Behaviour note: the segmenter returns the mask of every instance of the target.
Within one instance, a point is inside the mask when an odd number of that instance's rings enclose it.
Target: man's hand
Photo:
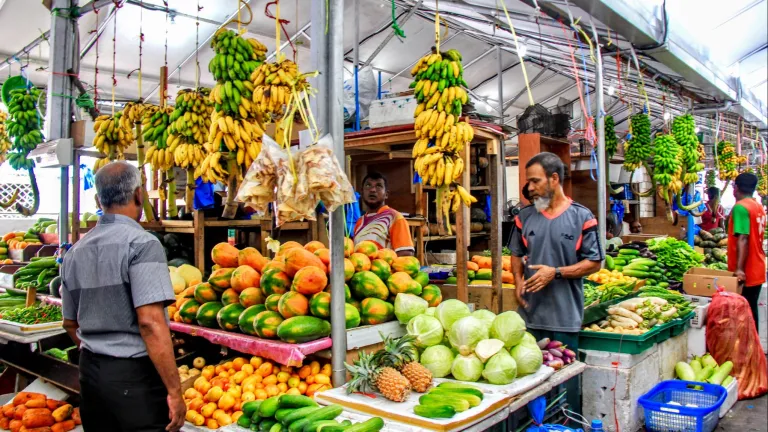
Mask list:
[[[523,296],[524,292],[524,287],[520,286],[519,290],[516,286],[515,293],[516,297],[519,305],[525,309],[527,309],[528,305],[528,303],[524,300]]]
[[[179,431],[184,424],[186,412],[186,406],[183,398],[181,394],[167,395],[167,401],[169,409],[169,418],[171,421],[166,428],[166,431],[173,432]]]
[[[734,275],[737,279],[739,283],[740,284],[744,284],[746,280],[746,275],[744,271],[743,270],[739,270],[737,269],[734,273]]]
[[[523,290],[520,295],[528,293],[534,293],[539,291],[548,285],[555,277],[556,272],[555,268],[544,265],[530,265],[529,268],[538,271],[530,278],[525,280]]]

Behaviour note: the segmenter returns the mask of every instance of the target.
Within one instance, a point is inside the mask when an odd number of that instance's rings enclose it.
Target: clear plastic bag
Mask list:
[[[278,168],[280,163],[287,162],[287,154],[275,141],[268,136],[264,135],[261,151],[249,168],[237,193],[236,200],[243,203],[252,208],[258,213],[262,215],[268,211],[268,205],[275,200],[275,192],[278,182]]]
[[[305,150],[302,155],[302,169],[306,171],[306,176],[308,183],[307,189],[325,204],[330,212],[342,205],[355,202],[354,190],[345,173],[339,164],[331,149],[332,140],[329,134],[320,139],[316,145]]]
[[[303,195],[300,200],[297,190],[303,191],[306,187],[306,177],[303,176],[300,169],[302,166],[300,154],[295,154],[291,156],[296,170],[291,169],[291,161],[287,158],[278,162],[277,206],[276,215],[276,225],[280,226],[285,223],[294,221],[307,220],[315,221],[316,217],[315,208],[318,201],[311,196]]]

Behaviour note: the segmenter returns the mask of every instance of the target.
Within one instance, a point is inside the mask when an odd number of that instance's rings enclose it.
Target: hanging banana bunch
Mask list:
[[[695,122],[692,115],[686,113],[686,115],[675,117],[672,124],[672,132],[676,141],[680,147],[682,158],[682,165],[684,173],[682,180],[683,184],[687,185],[696,183],[698,180],[698,172],[704,169],[704,164],[700,162],[703,158],[703,145],[700,144],[695,131]]]
[[[94,123],[93,129],[96,134],[93,143],[96,149],[107,156],[94,166],[94,171],[113,160],[120,160],[124,159],[123,153],[131,144],[134,140],[134,134],[131,126],[125,127],[125,122],[121,120],[123,116],[121,112],[117,112],[114,116],[104,115],[97,117]]]
[[[34,86],[26,89],[18,89],[10,91],[11,99],[8,104],[8,111],[9,117],[5,123],[5,128],[9,137],[13,139],[7,159],[14,170],[27,170],[30,180],[33,198],[33,206],[29,209],[20,204],[16,203],[16,211],[25,216],[35,215],[39,207],[39,192],[34,171],[34,161],[27,158],[28,154],[38,146],[44,139],[41,130],[43,119],[38,111],[38,101],[43,93]]]
[[[7,154],[10,150],[12,144],[8,136],[6,129],[6,123],[8,116],[6,112],[0,110],[0,165],[6,160]]]
[[[201,88],[196,91],[189,89],[180,90],[177,95],[174,109],[169,119],[171,123],[169,129],[168,141],[171,148],[175,148],[174,155],[175,164],[181,168],[196,167],[205,159],[205,152],[203,145],[207,140],[208,134],[211,124],[211,116],[213,112],[213,104],[209,99],[210,89]]]
[[[220,182],[226,184],[229,174],[225,166],[225,161],[221,159],[222,157],[222,152],[218,151],[218,149],[213,150],[213,146],[209,144],[206,144],[206,148],[210,147],[210,151],[206,155],[200,165],[195,168],[194,177],[199,178],[208,183],[213,183]]]
[[[634,171],[647,162],[653,151],[653,147],[651,141],[651,122],[649,116],[645,113],[640,113],[632,116],[630,120],[630,138],[625,144],[625,155],[624,168],[628,171]]]
[[[178,144],[177,142],[169,143],[168,139],[170,130],[170,117],[174,110],[174,107],[169,107],[155,109],[149,108],[145,111],[142,119],[143,135],[144,142],[149,144],[145,157],[153,169],[164,171],[171,169],[174,165],[174,155],[175,147],[170,144]]]
[[[222,114],[218,112],[214,112],[211,117],[212,121],[208,138],[213,150],[217,150],[221,148],[222,144],[231,152],[236,152],[237,164],[243,168],[247,169],[259,154],[261,150],[262,138],[264,131],[258,122],[251,122],[245,119],[236,119],[231,116]]]
[[[144,116],[146,110],[157,109],[157,106],[151,104],[147,104],[139,102],[129,102],[124,106],[120,120],[121,126],[127,129],[132,129],[134,125],[141,122]]]
[[[716,148],[718,167],[718,176],[721,181],[727,181],[734,180],[738,174],[737,167],[738,169],[738,158],[732,143],[728,141],[719,141]]]
[[[610,115],[606,115],[604,119],[605,143],[606,153],[609,160],[614,156],[616,151],[618,147],[618,140],[615,131],[615,123],[613,117]]]
[[[463,77],[462,56],[457,50],[451,49],[444,53],[433,52],[421,58],[411,70],[414,81],[410,84],[419,103],[414,113],[414,128],[417,140],[413,147],[414,170],[418,172],[424,183],[438,188],[437,202],[444,224],[448,219],[449,212],[457,212],[462,203],[468,207],[477,200],[468,191],[458,184],[464,171],[464,161],[460,156],[465,147],[470,144],[474,136],[474,130],[468,123],[459,121],[462,114],[462,106],[468,102],[468,94],[462,86],[467,87]]]
[[[300,74],[297,65],[292,61],[284,59],[275,63],[264,63],[252,73],[250,77],[254,88],[252,98],[252,102],[264,113],[272,116],[275,120],[284,114],[284,106],[288,104],[294,92],[300,93],[308,89],[309,85],[305,75]]]
[[[682,150],[672,134],[656,136],[654,144],[655,155],[653,159],[654,167],[652,176],[660,196],[665,202],[669,203],[673,195],[678,193],[682,190],[683,184],[679,177],[682,171],[682,167],[679,157]]]
[[[764,163],[756,166],[756,174],[758,178],[757,190],[758,194],[764,197],[768,196],[768,163]]]

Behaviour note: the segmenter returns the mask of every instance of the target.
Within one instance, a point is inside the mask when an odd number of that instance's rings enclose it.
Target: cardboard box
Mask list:
[[[710,297],[717,291],[716,286],[723,287],[725,291],[741,294],[742,288],[739,284],[737,278],[733,276],[732,272],[726,271],[703,268],[691,268],[683,277],[683,289],[685,293],[690,295]]]

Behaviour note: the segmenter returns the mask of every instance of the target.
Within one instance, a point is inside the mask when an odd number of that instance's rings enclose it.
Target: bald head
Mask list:
[[[130,207],[138,204],[139,210],[141,207],[141,195],[139,189],[141,185],[141,178],[139,170],[135,167],[124,161],[117,161],[108,164],[99,169],[95,176],[95,183],[99,202],[104,211],[109,211],[115,208]]]

